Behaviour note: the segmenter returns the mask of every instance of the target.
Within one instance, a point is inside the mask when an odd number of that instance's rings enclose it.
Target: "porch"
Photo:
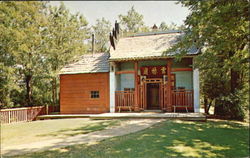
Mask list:
[[[197,69],[192,69],[193,62],[192,58],[186,58],[178,62],[168,58],[166,59],[150,60],[128,61],[111,62],[110,79],[110,112],[133,111],[137,112],[141,111],[154,110],[159,110],[162,112],[199,112],[199,73]]]
[[[179,111],[192,112],[194,111],[193,96],[193,90],[173,90],[169,93],[171,93],[171,103],[170,105],[166,104],[168,103],[168,96],[166,91],[164,94],[164,87],[159,88],[159,92],[160,96],[157,97],[159,104],[159,106],[152,106],[153,102],[148,100],[145,94],[147,90],[145,90],[145,85],[143,88],[143,86],[139,88],[141,93],[139,96],[139,110],[142,111],[155,111],[153,110],[165,112],[167,108],[168,109],[173,109],[173,112]],[[120,112],[123,110],[127,110],[131,111],[136,109],[135,103],[135,99],[136,95],[135,96],[135,91],[129,91],[116,91],[115,94],[115,107],[116,111]]]

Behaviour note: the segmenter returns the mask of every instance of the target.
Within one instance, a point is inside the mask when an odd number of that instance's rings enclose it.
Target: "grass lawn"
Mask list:
[[[49,157],[54,158],[69,157],[73,158],[92,157],[96,158],[100,157],[121,158],[127,157],[132,158],[149,158],[172,157],[249,157],[249,125],[239,123],[231,121],[210,120],[206,122],[178,121],[165,121],[145,130],[136,133],[104,140],[97,144],[86,146],[88,145],[75,145],[53,150],[28,154],[19,156],[20,157]]]
[[[81,119],[62,119],[48,120],[28,122],[11,124],[7,124],[1,125],[1,136],[2,134],[1,145],[3,146],[26,144],[33,142],[38,142],[44,140],[48,140],[51,138],[63,138],[80,134],[84,134],[95,131],[101,130],[109,126],[120,124],[118,120],[91,120],[83,118]]]

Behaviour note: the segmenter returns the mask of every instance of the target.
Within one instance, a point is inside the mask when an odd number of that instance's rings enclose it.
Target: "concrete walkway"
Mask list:
[[[162,119],[136,119],[134,120],[129,120],[123,121],[121,125],[119,126],[112,127],[101,131],[98,131],[86,134],[78,135],[61,139],[57,138],[39,142],[26,144],[9,146],[2,147],[2,155],[4,156],[8,156],[21,155],[27,153],[48,150],[62,147],[77,144],[92,144],[101,140],[117,136],[120,136],[136,132],[147,128],[157,123],[162,121]]]
[[[96,115],[92,115],[88,118],[93,119],[118,119],[125,118],[142,119],[174,119],[189,120],[196,121],[194,120],[200,121],[204,121],[206,120],[206,116],[204,114],[200,113],[161,113],[149,112],[145,112],[143,113],[105,113]]]
[[[206,115],[202,113],[169,113],[149,112],[141,112],[135,113],[136,112],[127,113],[129,112],[125,113],[112,113],[92,114],[68,114],[48,115],[42,115],[37,117],[38,120],[46,119],[50,119],[69,118],[81,118],[100,119],[119,119],[124,118],[129,119],[127,118],[134,119],[179,119],[184,120],[201,121],[205,121],[206,119]]]

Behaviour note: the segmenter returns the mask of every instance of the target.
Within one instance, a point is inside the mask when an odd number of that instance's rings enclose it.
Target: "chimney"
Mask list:
[[[119,22],[118,24],[116,20],[115,22],[115,30],[117,34],[118,36],[119,34]]]
[[[115,29],[113,28],[112,32],[114,37],[115,37],[116,41],[117,39],[117,33]]]
[[[109,36],[111,46],[114,48],[115,51],[115,45],[114,38],[111,32]]]
[[[94,38],[94,34],[92,34],[92,56],[94,56],[94,42],[95,44]]]

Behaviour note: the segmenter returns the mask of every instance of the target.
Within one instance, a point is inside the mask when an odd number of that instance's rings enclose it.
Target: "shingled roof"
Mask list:
[[[116,46],[116,47],[115,51],[112,46],[110,49],[110,56],[109,60],[112,61],[130,60],[143,59],[148,59],[165,58],[173,55],[177,53],[178,52],[174,52],[167,54],[169,55],[165,55],[164,52],[165,51],[178,42],[179,37],[184,36],[182,35],[184,34],[179,31],[174,31],[170,32],[160,32],[156,33],[138,34],[135,36],[127,37],[119,39],[119,40]],[[198,53],[198,49],[194,48],[193,48],[186,54],[189,55],[194,55]]]
[[[86,54],[81,56],[79,60],[75,62],[64,67],[60,72],[60,74],[70,74],[87,73],[92,73],[105,72],[109,72],[109,64],[108,60],[109,56],[109,53],[94,53],[93,55],[91,54]]]

